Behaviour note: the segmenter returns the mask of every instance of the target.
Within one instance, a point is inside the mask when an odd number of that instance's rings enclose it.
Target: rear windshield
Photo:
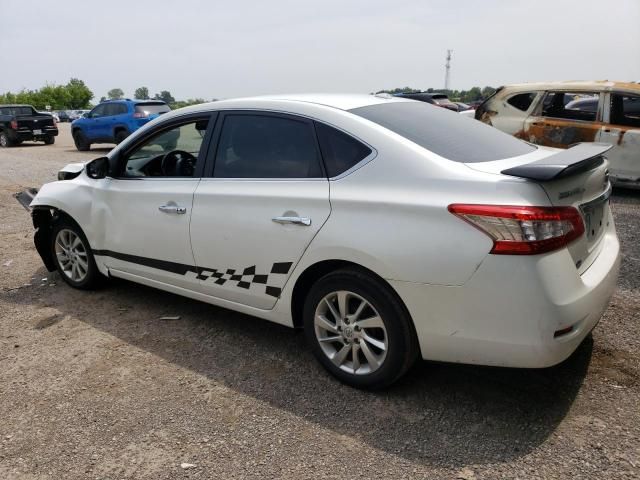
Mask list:
[[[400,135],[430,151],[450,160],[463,163],[473,163],[504,159],[530,153],[537,148],[474,119],[467,118],[457,113],[422,102],[391,102],[352,109],[350,112],[376,123]]]
[[[139,103],[135,105],[135,112],[140,113],[144,112],[148,115],[153,114],[165,113],[171,111],[168,105],[164,103],[154,102],[156,103]]]
[[[0,109],[0,113],[4,115],[21,116],[33,115],[33,110],[29,107],[3,107]]]

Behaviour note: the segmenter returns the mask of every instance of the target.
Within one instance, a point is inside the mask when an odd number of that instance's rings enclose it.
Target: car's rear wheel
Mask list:
[[[44,142],[47,145],[51,145],[55,143],[55,137],[51,136],[47,136],[49,137],[45,137]]]
[[[62,279],[74,288],[85,289],[91,289],[97,287],[104,278],[97,268],[95,260],[86,237],[77,225],[66,219],[60,219],[54,224],[51,234],[51,250],[55,265]]]
[[[0,132],[0,147],[5,148],[11,147],[12,143],[8,135],[4,132]]]
[[[88,151],[91,145],[88,139],[82,131],[78,130],[73,133],[73,137],[75,145],[78,151]]]
[[[129,134],[127,131],[123,130],[119,130],[115,135],[115,143],[118,144],[119,144],[125,140],[129,135]]]
[[[349,269],[337,271],[324,276],[313,285],[305,301],[304,312],[305,334],[315,356],[328,371],[342,381],[357,388],[377,389],[390,385],[402,376],[417,357],[418,348],[411,322],[402,304],[384,283],[363,271]]]

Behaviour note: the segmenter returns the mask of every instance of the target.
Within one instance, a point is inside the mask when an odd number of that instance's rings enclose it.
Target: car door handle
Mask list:
[[[186,207],[181,207],[174,205],[163,205],[157,208],[163,213],[178,214],[185,214],[187,210]]]
[[[310,218],[303,217],[283,216],[273,217],[271,221],[281,224],[294,224],[306,226],[310,226],[312,222]]]

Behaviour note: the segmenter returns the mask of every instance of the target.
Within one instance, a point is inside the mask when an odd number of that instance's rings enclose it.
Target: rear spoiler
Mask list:
[[[579,143],[568,149],[534,162],[514,167],[501,171],[502,174],[524,178],[539,181],[548,181],[557,179],[590,170],[600,165],[604,162],[603,154],[614,147],[610,144],[598,143]]]

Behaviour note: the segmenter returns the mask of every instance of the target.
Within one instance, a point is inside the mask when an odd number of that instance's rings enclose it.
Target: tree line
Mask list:
[[[0,95],[0,104],[29,104],[34,106],[38,110],[44,110],[48,105],[52,110],[71,109],[84,109],[88,107],[90,102],[94,95],[92,91],[87,87],[83,81],[72,77],[66,85],[59,85],[49,84],[37,90],[28,90],[24,89],[16,93],[8,92]]]
[[[381,90],[375,93],[387,93],[391,94],[406,93],[415,93],[425,91],[428,93],[443,93],[447,95],[450,100],[466,103],[476,101],[484,100],[494,94],[496,90],[495,88],[488,86],[482,88],[475,86],[468,90],[461,90],[439,89],[429,88],[426,90],[422,90],[409,87],[396,88],[388,90]]]
[[[204,103],[208,100],[200,98],[195,98],[184,100],[177,100],[171,95],[170,91],[164,90],[157,93],[152,97],[150,95],[148,87],[144,86],[135,89],[133,99],[144,100],[148,99],[164,101],[166,103],[173,109],[181,108],[186,106]],[[108,100],[115,100],[125,98],[124,91],[120,88],[115,88],[108,91],[106,97],[101,97],[100,102]],[[215,101],[216,99],[211,100]]]
[[[71,78],[66,85],[48,84],[38,90],[31,90],[23,89],[17,93],[12,92],[0,93],[0,104],[28,104],[33,106],[38,110],[45,110],[48,106],[52,110],[67,110],[88,109],[94,106],[90,101],[94,98],[94,94],[81,79]],[[163,90],[151,97],[148,88],[143,86],[138,88],[134,92],[134,99],[154,99],[164,101],[173,109],[206,102],[203,98],[195,98],[184,100],[176,100],[169,91]],[[125,98],[124,90],[118,88],[113,88],[104,96],[100,98],[100,102],[110,99],[120,99]]]

